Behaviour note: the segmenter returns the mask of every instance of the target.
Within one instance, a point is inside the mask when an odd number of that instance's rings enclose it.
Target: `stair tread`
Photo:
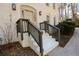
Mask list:
[[[51,51],[52,50],[59,45],[59,42],[55,41],[55,38],[51,38],[53,37],[51,36],[47,33],[44,32],[42,38],[43,42],[42,40],[43,43],[44,55]],[[40,49],[38,45],[36,49],[39,53],[40,51]],[[37,45],[37,43],[34,43],[32,44]]]
[[[44,51],[46,51],[52,48],[52,49],[57,46],[58,46],[59,43],[56,41],[55,42],[55,38],[52,38],[52,37],[48,35],[48,33],[45,34],[45,31],[42,37],[43,39],[43,47]],[[39,48],[36,49],[39,50]]]
[[[56,41],[52,41],[51,39],[47,40],[49,39],[43,39],[43,46],[44,52],[52,48],[52,49],[57,46],[58,46],[59,43]],[[39,51],[39,48],[36,49]]]
[[[44,51],[45,51],[59,44],[58,43],[57,41],[52,41],[51,39],[47,40],[49,39],[43,39],[43,45]]]

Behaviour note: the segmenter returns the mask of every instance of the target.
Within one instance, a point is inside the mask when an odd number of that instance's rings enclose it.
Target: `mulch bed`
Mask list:
[[[11,43],[4,45],[0,45],[0,56],[37,56],[37,55],[32,49],[28,47],[29,48],[23,48],[20,44],[19,42],[13,42],[15,43]]]
[[[71,38],[73,34],[71,35],[61,35],[61,36],[60,40],[61,38],[60,43],[59,45],[62,47],[66,47],[65,46],[69,41]]]

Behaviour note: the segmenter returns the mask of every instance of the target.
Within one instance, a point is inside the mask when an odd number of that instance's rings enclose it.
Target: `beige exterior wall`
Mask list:
[[[53,19],[54,17],[56,17],[56,25],[59,22],[59,19],[58,18],[59,18],[59,11],[58,11],[58,6],[59,6],[59,4],[56,4],[56,6],[55,9],[53,9],[53,4],[52,3],[51,4],[49,4],[49,6],[46,6],[46,4],[45,3],[25,3],[25,4],[23,3],[23,4],[20,3],[18,4],[18,3],[16,4],[16,11],[14,11],[12,10],[12,4],[9,4],[8,3],[6,4],[6,3],[3,3],[2,4],[0,3],[0,27],[4,27],[5,28],[5,25],[8,25],[9,22],[10,22],[10,18],[12,20],[11,27],[12,27],[12,31],[13,33],[12,34],[13,41],[18,41],[18,39],[17,39],[17,32],[16,32],[16,22],[19,18],[22,18],[21,7],[22,5],[27,5],[33,7],[34,9],[36,9],[36,19],[37,19],[37,25],[39,27],[39,24],[40,22],[46,21],[46,15],[49,15],[50,16],[50,20],[49,20],[50,24],[52,24],[53,25],[54,24],[54,20]],[[41,16],[39,15],[39,11],[42,11],[42,15]],[[4,33],[0,30],[0,33]],[[0,36],[3,36],[3,34],[0,35]],[[5,42],[3,39],[4,42],[3,43]],[[1,28],[0,28],[1,29]],[[4,37],[3,37],[4,38]]]

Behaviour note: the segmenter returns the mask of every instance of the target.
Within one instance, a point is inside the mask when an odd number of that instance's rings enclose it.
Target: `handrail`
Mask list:
[[[48,25],[58,30],[60,30],[58,27],[54,26],[51,25],[47,23]]]
[[[21,21],[19,20],[30,22],[30,24],[32,24],[32,26],[39,31],[42,32],[39,28],[34,25],[29,21],[29,19],[25,19],[21,18],[15,23],[19,23]]]
[[[48,32],[51,36],[52,34],[52,37],[56,38],[56,40],[60,42],[60,29],[47,23],[45,20],[44,22],[40,23],[40,28],[41,30],[45,30],[45,32]]]
[[[29,21],[32,26],[37,30],[40,32],[42,32],[39,28],[34,25]]]
[[[22,19],[21,17],[16,23],[17,24],[17,34],[18,34],[18,32],[20,32],[21,33],[21,38],[23,40],[23,33],[26,33],[26,32],[33,37],[34,40],[36,41],[37,44],[38,44],[38,46],[40,47],[40,53],[41,53],[41,55],[43,55],[43,45],[42,45],[42,31],[40,29],[34,26],[28,19]],[[20,29],[20,31],[18,31],[18,29]],[[24,26],[27,25],[27,26]],[[27,28],[27,31],[26,28]],[[25,22],[23,23],[23,22]],[[24,23],[26,23],[24,24]],[[19,27],[21,27],[19,28]]]
[[[29,32],[33,37],[39,46],[39,43],[37,42],[35,36],[34,38],[34,34],[32,34],[30,30],[32,29],[33,31],[32,27],[33,28],[38,32],[41,33],[41,31],[37,29],[34,25],[29,22]],[[30,26],[31,26],[31,27],[30,28]],[[35,34],[35,31],[34,32]]]
[[[60,29],[57,27],[51,25],[47,23],[46,22],[47,26],[53,27],[52,28],[57,30],[58,31],[54,32],[54,34],[52,35],[53,37],[56,32],[57,36],[55,37],[57,41],[61,42],[60,41]]]
[[[31,23],[29,22],[29,32],[40,47],[40,51],[42,56],[43,55],[43,45],[42,45],[42,32]],[[34,31],[33,30],[34,29]],[[39,37],[37,38],[37,37]],[[36,29],[36,30],[35,29]],[[36,35],[35,35],[36,34]],[[38,39],[38,40],[37,40]]]

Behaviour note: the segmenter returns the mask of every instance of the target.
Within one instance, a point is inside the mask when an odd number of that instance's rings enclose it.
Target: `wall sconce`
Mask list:
[[[16,10],[16,4],[14,3],[12,3],[12,10]]]
[[[41,16],[42,15],[42,11],[39,11],[39,15]]]

